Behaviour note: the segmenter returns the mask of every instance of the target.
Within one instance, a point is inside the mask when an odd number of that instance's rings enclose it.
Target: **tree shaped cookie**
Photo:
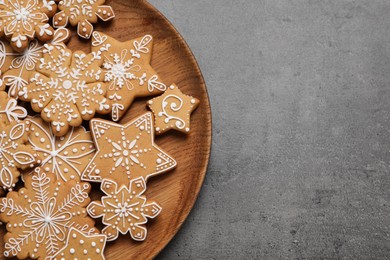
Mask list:
[[[93,201],[87,208],[89,215],[94,218],[102,217],[102,223],[107,226],[101,232],[106,235],[108,241],[112,241],[118,238],[119,233],[124,235],[130,233],[131,238],[137,241],[145,241],[147,234],[147,230],[145,226],[149,218],[154,219],[162,210],[158,203],[147,201],[146,198],[143,194],[146,189],[146,184],[144,178],[138,178],[131,181],[129,186],[124,186],[118,187],[116,183],[110,180],[104,180],[101,185],[101,190],[108,196],[103,196],[100,201]]]
[[[70,127],[75,127],[80,126],[83,120],[89,120],[93,118],[96,112],[102,114],[106,114],[111,111],[111,107],[105,96],[106,90],[106,86],[101,79],[102,73],[100,66],[102,63],[102,58],[99,53],[94,53],[86,54],[80,51],[72,53],[69,49],[57,48],[51,44],[46,44],[45,46],[43,58],[41,58],[37,66],[38,72],[31,79],[31,83],[23,88],[19,93],[20,100],[29,101],[34,111],[41,113],[41,117],[47,122],[51,122],[53,133],[57,136],[62,136],[66,134]]]
[[[10,51],[9,43],[0,41],[0,58],[4,56],[4,65],[6,69],[4,72],[3,81],[3,89],[7,85],[9,95],[16,98],[20,90],[29,83],[30,78],[34,74],[37,64],[42,57],[44,48],[42,43],[37,40],[32,40],[24,51],[20,53]],[[67,42],[70,37],[69,29],[61,28],[54,31],[54,38],[49,42],[57,48],[66,48],[65,42]]]
[[[8,124],[12,122],[19,122],[19,121],[27,116],[27,110],[17,104],[17,100],[13,98],[10,98],[6,92],[2,91],[0,91],[0,122],[2,122],[6,124]]]
[[[20,260],[28,257],[42,259],[51,259],[59,250],[65,246],[68,232],[73,227],[78,230],[92,234],[96,232],[94,225],[94,221],[87,216],[86,207],[90,201],[89,197],[90,187],[89,183],[79,183],[72,181],[65,183],[54,179],[54,175],[49,176],[38,167],[34,174],[25,176],[25,187],[16,192],[9,192],[6,198],[0,199],[0,220],[5,223],[8,233],[4,236],[5,244],[4,255],[7,257],[17,256]]]
[[[105,0],[56,0],[59,1],[58,6],[59,11],[53,18],[53,24],[55,28],[64,27],[69,23],[73,26],[78,26],[77,31],[79,36],[86,39],[90,38],[93,31],[93,27],[92,23],[97,23],[99,18],[103,21],[107,21],[113,19],[115,16],[114,12],[111,6],[103,5],[105,2]]]
[[[184,133],[188,133],[190,130],[190,117],[192,112],[197,108],[199,104],[199,100],[190,96],[185,95],[178,89],[176,85],[171,85],[167,91],[162,95],[149,101],[148,102],[149,107],[155,115],[155,127],[157,134],[161,134],[171,129],[175,129]]]
[[[44,42],[46,42],[52,39],[54,34],[54,30],[49,24],[49,17],[51,17],[55,14],[57,6],[53,0],[4,0],[0,2],[0,12],[1,30],[10,40],[11,45],[13,49],[20,52],[27,48],[29,40],[35,39],[35,37]]]
[[[99,32],[93,32],[92,50],[96,52],[101,51],[104,60],[103,65],[104,82],[106,82],[108,87],[107,97],[112,103],[112,117],[114,121],[118,121],[126,112],[136,97],[144,97],[159,94],[166,90],[166,86],[162,83],[158,81],[158,75],[150,64],[153,46],[153,38],[149,35],[125,42],[121,42],[109,36]]]
[[[30,122],[29,129],[31,133],[28,141],[35,153],[37,153],[41,159],[40,165],[43,171],[49,174],[55,174],[56,179],[60,179],[66,182],[70,180],[80,181],[81,174],[88,164],[95,152],[95,149],[90,132],[86,131],[83,126],[75,128],[73,127],[62,137],[56,137],[52,130],[50,123],[46,123],[40,117],[35,117],[27,120]]]
[[[83,259],[100,260],[104,260],[104,249],[106,244],[107,238],[105,235],[95,234],[89,235],[82,232],[74,228],[71,228],[67,237],[67,241],[65,247],[60,250],[52,259],[55,260],[60,260],[64,259],[71,260]]]
[[[26,169],[40,162],[38,155],[33,151],[32,147],[27,144],[28,136],[27,128],[29,123],[27,122],[21,122],[19,123],[12,123],[8,125],[0,124],[0,186],[4,189],[12,190],[20,175],[19,169]]]
[[[176,166],[176,161],[154,144],[154,130],[152,117],[152,113],[147,113],[124,125],[122,125],[100,119],[95,119],[90,122],[90,126],[97,151],[94,157],[89,164],[82,175],[82,180],[96,182],[100,182],[106,178],[113,179],[119,186],[122,185],[128,186],[131,179],[142,177],[146,179],[151,176],[166,172],[172,169]]]

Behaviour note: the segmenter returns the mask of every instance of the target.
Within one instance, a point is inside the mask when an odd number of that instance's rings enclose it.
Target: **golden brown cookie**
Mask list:
[[[158,97],[148,101],[148,105],[154,114],[155,118],[155,129],[157,134],[161,134],[171,129],[174,129],[186,133],[190,132],[190,117],[192,112],[197,108],[199,104],[199,100],[191,96],[186,95],[181,92],[179,88],[175,85],[171,85],[166,92],[162,95]]]
[[[55,28],[64,27],[69,23],[73,26],[78,26],[77,31],[79,36],[86,39],[90,38],[93,31],[93,27],[92,23],[97,23],[99,18],[103,21],[107,21],[113,19],[115,16],[114,12],[111,6],[103,5],[105,2],[105,0],[58,0],[58,9],[62,10],[53,16],[53,24]]]
[[[57,6],[53,0],[4,0],[0,2],[0,20],[2,20],[1,29],[5,36],[7,36],[10,40],[11,45],[14,50],[20,52],[27,48],[28,42],[36,37],[41,41],[46,42],[52,39],[54,35],[54,30],[49,24],[49,17],[51,17],[55,14]]]
[[[90,132],[86,131],[84,127],[81,126],[76,128],[72,127],[66,135],[61,137],[56,137],[53,132],[50,123],[45,122],[39,117],[35,117],[27,119],[30,123],[29,127],[30,135],[28,142],[31,146],[35,153],[37,153],[41,159],[40,167],[48,174],[55,174],[56,179],[60,179],[66,182],[72,180],[81,181],[81,174],[88,164],[95,152],[95,149]]]
[[[17,104],[17,100],[13,98],[10,98],[6,92],[2,91],[0,91],[0,122],[2,122],[6,124],[8,124],[12,122],[19,122],[19,121],[27,116],[27,110],[23,107],[22,107]]]
[[[87,208],[89,215],[94,218],[98,218],[102,217],[102,223],[107,226],[101,232],[106,235],[108,241],[112,241],[118,238],[119,233],[124,235],[130,233],[131,238],[137,241],[145,241],[147,234],[147,229],[145,228],[148,218],[153,219],[161,212],[162,208],[155,202],[147,201],[146,197],[142,195],[146,189],[146,184],[144,178],[140,177],[131,181],[129,186],[118,186],[113,180],[102,180],[101,189],[106,195],[101,198],[101,201],[93,201]]]
[[[24,177],[25,181],[25,188],[21,188],[18,192],[9,192],[6,198],[0,198],[0,220],[4,223],[6,223],[7,233],[4,238],[5,242],[4,256],[8,257],[16,256],[20,259],[28,258],[50,259],[66,244],[68,232],[73,227],[81,231],[91,234],[95,233],[94,222],[87,214],[86,207],[90,203],[89,194],[91,188],[88,183],[79,183],[72,181],[65,183],[59,180],[55,180],[54,175],[48,175],[40,168],[36,168],[35,173]]]
[[[19,94],[21,100],[30,102],[33,110],[40,113],[42,118],[47,122],[51,122],[53,133],[57,136],[62,136],[66,134],[70,127],[76,127],[80,126],[83,120],[89,120],[93,118],[95,113],[106,114],[111,112],[111,107],[108,101],[105,97],[106,91],[106,85],[102,80],[102,71],[100,67],[103,61],[100,54],[94,52],[89,54],[79,51],[72,53],[70,49],[58,48],[51,44],[44,45],[43,56],[40,60],[37,66],[38,73],[34,74],[29,85],[23,87]]]
[[[55,260],[80,260],[84,259],[97,260],[105,260],[104,251],[107,239],[106,235],[97,234],[93,234],[89,235],[82,232],[74,228],[71,228],[67,237],[67,241],[65,247],[60,250],[52,259]]]
[[[20,175],[19,169],[26,169],[30,167],[34,167],[35,164],[40,163],[39,155],[27,144],[29,134],[27,130],[29,122],[25,122],[15,123],[15,122],[5,126],[4,123],[0,123],[0,185],[3,189],[12,190],[17,182]]]
[[[90,123],[90,127],[97,151],[94,157],[82,175],[82,180],[96,182],[100,182],[104,179],[112,179],[119,185],[129,186],[130,180],[142,177],[146,179],[152,176],[166,172],[172,169],[176,166],[176,161],[170,156],[159,148],[154,142],[154,131],[152,114],[149,112],[124,125],[117,124],[112,122],[101,119],[93,119]]]
[[[144,97],[159,94],[166,90],[166,86],[160,82],[157,73],[150,65],[153,47],[153,40],[152,36],[148,35],[125,42],[121,42],[107,35],[100,32],[93,32],[92,50],[96,52],[101,52],[104,59],[103,66],[104,82],[106,82],[108,88],[107,93],[107,97],[112,103],[112,120],[119,121],[129,108],[136,97]]]
[[[3,82],[3,89],[6,85],[8,88],[8,94],[12,97],[17,97],[18,93],[22,88],[28,84],[30,79],[35,72],[36,66],[39,61],[42,57],[44,48],[44,44],[36,40],[32,40],[24,51],[20,53],[13,51],[9,51],[10,48],[8,43],[0,42],[0,47],[3,43],[5,47],[0,49],[0,56],[6,57],[6,61],[4,65],[9,67],[4,71]],[[65,28],[61,28],[54,31],[54,38],[49,42],[57,48],[66,48],[66,45],[64,43],[68,41],[70,37],[70,33],[68,29]],[[3,50],[7,50],[7,52],[3,52]]]

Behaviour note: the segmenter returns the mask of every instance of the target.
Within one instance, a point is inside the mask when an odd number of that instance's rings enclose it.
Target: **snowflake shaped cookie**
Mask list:
[[[19,91],[28,84],[30,79],[35,72],[36,66],[39,61],[42,57],[44,48],[43,44],[36,40],[32,40],[24,51],[19,53],[12,50],[8,42],[2,41],[0,39],[0,64],[3,64],[5,69],[3,79],[3,88],[8,87],[8,94],[16,99]],[[61,28],[54,31],[54,38],[49,42],[57,48],[66,48],[65,42],[70,38],[70,34],[68,30],[69,29]]]
[[[175,129],[184,133],[188,133],[190,130],[190,116],[193,111],[197,108],[199,104],[199,100],[190,96],[183,94],[176,85],[171,85],[167,91],[162,95],[149,101],[148,102],[148,106],[153,112],[155,116],[155,127],[157,134],[161,134],[171,129]]]
[[[7,197],[0,200],[0,220],[5,223],[8,233],[4,236],[5,244],[4,255],[7,257],[17,256],[20,260],[28,257],[42,259],[51,259],[59,250],[65,246],[68,232],[73,227],[81,231],[91,234],[95,233],[94,222],[87,214],[86,207],[90,201],[89,197],[90,187],[89,183],[78,183],[74,181],[66,183],[61,182],[49,177],[46,173],[37,167],[34,174],[25,177],[25,187],[16,192],[7,193]]]
[[[19,121],[27,116],[27,110],[17,104],[17,100],[13,98],[10,98],[6,92],[2,91],[0,91],[0,121],[5,123],[8,124],[12,122],[19,122]]]
[[[2,22],[2,31],[10,40],[11,45],[14,50],[21,52],[28,46],[28,42],[36,37],[41,41],[46,42],[52,39],[54,34],[54,30],[49,24],[49,17],[51,17],[55,14],[57,5],[51,0],[4,0],[0,2],[0,19]]]
[[[149,35],[126,42],[121,42],[111,37],[99,32],[93,32],[92,50],[101,52],[104,59],[103,66],[104,80],[107,84],[108,89],[107,94],[108,99],[112,102],[112,117],[114,121],[119,121],[126,112],[136,97],[144,97],[159,94],[166,90],[166,86],[158,80],[158,76],[155,70],[151,67],[150,63],[152,54],[153,44],[153,38]]]
[[[4,189],[12,190],[16,183],[20,174],[19,169],[26,169],[29,167],[34,167],[34,165],[40,162],[39,157],[27,143],[28,135],[27,126],[28,128],[28,122],[22,122],[20,123],[12,123],[8,125],[0,124],[0,186]]]
[[[154,131],[152,113],[147,113],[124,125],[122,125],[100,119],[93,119],[90,124],[97,152],[85,170],[82,175],[82,180],[94,182],[100,182],[104,179],[110,179],[114,181],[119,185],[123,185],[128,186],[131,179],[135,179],[139,177],[147,178],[173,169],[176,165],[176,161],[166,153],[161,150],[154,142]]]
[[[100,68],[102,61],[100,54],[94,52],[89,54],[79,51],[72,53],[69,49],[57,48],[51,44],[45,44],[44,54],[37,65],[38,72],[31,79],[31,83],[23,88],[19,93],[19,99],[30,102],[34,111],[41,113],[41,117],[47,122],[51,122],[53,133],[57,136],[64,136],[68,131],[69,127],[76,127],[81,125],[83,120],[89,120],[93,118],[96,112],[102,114],[106,114],[112,111],[108,101],[105,97],[106,91],[106,85],[101,81],[102,72]]]
[[[71,228],[67,237],[67,241],[65,247],[60,250],[52,259],[55,260],[60,260],[64,259],[71,260],[83,259],[104,260],[104,249],[106,244],[107,238],[105,235],[97,234],[88,235],[74,228]]]
[[[53,24],[55,28],[64,27],[69,23],[73,26],[78,26],[77,31],[79,36],[86,39],[90,38],[93,31],[93,27],[92,23],[97,23],[99,18],[103,21],[107,21],[113,19],[115,16],[114,12],[111,6],[103,5],[105,2],[105,0],[60,0],[58,4],[58,9],[62,11],[53,16]]]
[[[102,223],[107,226],[101,232],[106,235],[108,241],[112,241],[118,238],[119,233],[124,235],[130,233],[131,238],[137,241],[145,241],[147,234],[147,230],[145,226],[149,218],[153,219],[160,213],[162,209],[157,203],[147,201],[145,196],[142,196],[146,189],[146,185],[145,180],[141,177],[131,181],[129,186],[122,186],[119,188],[116,183],[110,180],[104,180],[101,185],[101,190],[108,196],[102,196],[101,201],[93,201],[87,208],[89,215],[94,218],[102,217]]]
[[[50,123],[44,122],[40,117],[28,119],[30,123],[29,129],[31,133],[28,141],[35,153],[38,154],[41,159],[40,167],[48,174],[55,174],[56,179],[60,179],[66,182],[70,180],[80,181],[81,174],[88,164],[95,152],[95,149],[90,132],[86,131],[83,126],[75,128],[73,126],[67,134],[61,137],[56,137],[52,130]]]

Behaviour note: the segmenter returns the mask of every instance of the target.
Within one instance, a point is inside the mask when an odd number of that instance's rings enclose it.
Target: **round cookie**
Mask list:
[[[105,2],[105,0],[76,0],[78,1],[70,0],[58,0],[58,9],[62,10],[53,16],[53,26],[56,28],[65,27],[69,23],[73,26],[78,26],[77,31],[79,36],[88,40],[91,36],[93,31],[93,27],[92,23],[97,23],[99,17],[103,22],[113,19],[115,16],[114,12],[111,6],[103,5]]]
[[[14,50],[20,52],[27,48],[28,42],[36,37],[38,39],[44,42],[46,42],[52,39],[54,35],[54,30],[49,24],[49,17],[51,17],[55,14],[57,6],[54,1],[50,0],[4,0],[0,2],[0,10],[1,30],[10,40],[11,45]]]
[[[87,215],[86,208],[90,201],[89,194],[91,188],[88,183],[79,183],[72,181],[65,183],[59,180],[55,180],[54,175],[48,176],[41,168],[37,168],[34,174],[25,176],[25,187],[16,192],[9,192],[6,197],[0,199],[0,219],[6,226],[7,232],[4,238],[5,242],[4,252],[4,256],[9,257],[17,256],[20,260],[28,257],[42,259],[51,259],[59,250],[65,246],[69,230],[73,227],[80,231],[92,234],[96,232],[94,225],[94,221]]]
[[[171,129],[174,129],[184,133],[190,133],[190,117],[192,112],[197,108],[199,104],[199,100],[193,97],[183,94],[180,90],[176,85],[171,85],[166,92],[162,95],[158,97],[148,101],[148,105],[150,109],[151,109],[155,116],[155,128],[157,134],[161,134]]]
[[[98,218],[102,217],[102,223],[107,226],[101,232],[106,235],[108,241],[112,241],[118,238],[120,232],[123,236],[129,232],[132,239],[138,241],[145,241],[147,234],[147,229],[145,228],[148,218],[153,219],[160,213],[162,209],[157,203],[148,201],[143,194],[146,189],[146,184],[144,179],[141,177],[131,181],[129,186],[124,186],[118,187],[115,182],[108,180],[104,180],[101,185],[101,189],[106,195],[101,198],[101,201],[93,201],[87,208],[89,215],[94,218]]]

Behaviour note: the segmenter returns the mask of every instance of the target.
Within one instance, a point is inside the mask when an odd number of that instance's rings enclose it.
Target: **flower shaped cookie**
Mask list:
[[[66,183],[57,181],[39,168],[37,168],[34,174],[25,177],[25,187],[16,192],[8,192],[7,197],[0,200],[0,220],[5,223],[8,231],[4,238],[5,242],[4,255],[7,257],[17,256],[20,260],[28,257],[42,259],[51,259],[59,250],[65,246],[68,232],[73,227],[81,231],[89,233],[95,233],[94,222],[87,214],[86,207],[90,201],[89,197],[90,187],[89,183],[78,183],[74,181]]]
[[[93,27],[92,23],[97,23],[99,17],[103,21],[107,21],[113,19],[115,16],[113,9],[109,6],[105,5],[104,6],[105,0],[59,0],[58,7],[61,11],[54,15],[53,20],[53,24],[55,28],[63,27],[68,25],[69,22],[73,26],[78,26],[77,30],[80,37],[87,39],[91,37],[93,31]]]
[[[40,60],[37,66],[38,72],[31,79],[31,83],[18,92],[21,100],[30,102],[34,111],[41,113],[41,117],[46,121],[51,123],[53,133],[57,136],[62,136],[66,134],[70,127],[75,127],[80,126],[83,120],[89,120],[93,118],[96,112],[102,114],[106,114],[111,111],[111,107],[105,96],[106,90],[106,86],[101,79],[102,72],[100,66],[102,62],[102,58],[99,53],[94,52],[87,55],[81,51],[77,51],[73,53],[68,49],[58,48],[51,44],[46,44],[43,57]]]
[[[101,232],[106,235],[108,241],[112,241],[118,238],[119,233],[124,235],[130,233],[133,240],[140,241],[145,241],[147,234],[147,229],[145,228],[148,218],[154,218],[160,213],[162,209],[157,203],[147,201],[145,196],[142,196],[146,189],[146,184],[144,178],[139,178],[131,181],[129,187],[124,186],[118,187],[115,182],[108,180],[104,180],[101,185],[101,189],[107,196],[102,197],[101,202],[97,201],[93,201],[87,208],[89,215],[94,218],[104,217],[102,221],[106,226]]]
[[[15,50],[21,52],[28,46],[28,42],[35,37],[44,42],[48,41],[54,37],[54,30],[49,24],[49,17],[51,17],[55,14],[57,5],[51,0],[4,0],[0,2],[0,19],[2,23],[2,32],[10,39],[11,45]]]

